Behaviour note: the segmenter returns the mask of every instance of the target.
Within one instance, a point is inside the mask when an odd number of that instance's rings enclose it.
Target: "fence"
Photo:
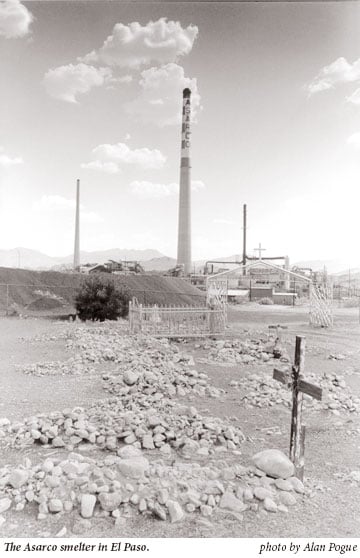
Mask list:
[[[211,308],[208,307],[174,306],[161,307],[156,305],[152,306],[142,306],[135,297],[130,303],[129,311],[130,329],[130,333],[145,333],[157,337],[202,337],[216,335],[223,335],[225,331],[226,319],[226,306]]]
[[[314,326],[327,327],[331,327],[333,324],[333,308],[332,310],[333,296],[332,289],[330,286],[311,283],[310,288],[310,324]]]

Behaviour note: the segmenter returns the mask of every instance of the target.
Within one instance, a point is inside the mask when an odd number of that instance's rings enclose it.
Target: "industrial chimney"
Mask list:
[[[178,241],[177,264],[183,266],[185,275],[191,273],[191,176],[190,153],[190,133],[191,103],[190,99],[191,95],[191,90],[187,88],[183,90],[182,128],[181,137],[181,154],[180,175],[178,233]]]
[[[76,198],[76,204],[75,227],[75,232],[74,255],[74,262],[73,264],[74,270],[78,270],[80,265],[80,229],[79,231],[80,223],[80,181],[81,180],[77,179]]]

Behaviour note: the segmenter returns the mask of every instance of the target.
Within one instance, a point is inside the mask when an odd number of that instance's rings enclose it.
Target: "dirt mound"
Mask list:
[[[75,295],[82,282],[90,277],[77,273],[65,273],[50,271],[37,271],[6,268],[0,267],[0,313],[5,314],[7,308],[14,304],[27,311],[40,312],[59,309],[69,305],[69,311],[73,308]],[[187,305],[198,306],[204,304],[204,294],[184,279],[145,274],[124,276],[120,275],[100,274],[104,278],[113,280],[118,286],[122,286],[128,290],[131,296],[135,296],[140,303],[148,305]],[[63,305],[59,304],[55,307],[50,301],[51,308],[45,300],[57,299],[63,300]],[[46,296],[38,296],[46,292]],[[37,302],[40,298],[43,302]]]
[[[43,297],[36,300],[35,300],[28,305],[26,309],[34,311],[39,310],[50,310],[58,308],[63,307],[63,303],[60,299]]]

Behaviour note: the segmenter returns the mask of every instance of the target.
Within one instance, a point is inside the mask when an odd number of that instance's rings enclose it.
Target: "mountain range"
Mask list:
[[[123,249],[116,248],[102,251],[81,251],[80,256],[81,264],[94,263],[104,263],[110,259],[115,260],[139,261],[146,271],[164,271],[173,268],[176,264],[176,260],[163,254],[157,250],[153,249],[138,250],[134,249]],[[7,267],[40,270],[44,270],[51,269],[61,271],[72,268],[73,255],[69,255],[64,257],[55,257],[49,256],[39,251],[21,247],[8,250],[0,250],[0,267]],[[349,269],[349,263],[344,261],[336,260],[306,260],[297,262],[290,264],[293,266],[305,268],[310,268],[314,270],[323,270],[325,266],[329,274],[338,275],[355,274],[359,273],[360,267]],[[216,257],[213,261],[233,262],[237,262],[241,260],[241,256],[238,254],[225,257]],[[205,264],[205,260],[194,262],[196,269],[202,268]]]

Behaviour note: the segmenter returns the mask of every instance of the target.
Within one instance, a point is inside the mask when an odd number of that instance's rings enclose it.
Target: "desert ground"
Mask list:
[[[357,537],[360,530],[359,484],[360,480],[360,329],[358,308],[336,308],[333,329],[311,328],[306,307],[263,306],[251,303],[229,307],[226,338],[169,341],[127,336],[127,323],[83,324],[36,317],[0,318],[1,374],[0,411],[0,537],[116,537]],[[322,402],[304,401],[303,415],[306,428],[304,487],[270,478],[251,458],[266,449],[278,449],[288,455],[290,424],[289,390],[271,378],[275,366],[289,367],[294,359],[295,335],[306,336],[305,378],[324,389]],[[268,325],[286,324],[282,339],[283,356],[279,361],[272,357]]]

